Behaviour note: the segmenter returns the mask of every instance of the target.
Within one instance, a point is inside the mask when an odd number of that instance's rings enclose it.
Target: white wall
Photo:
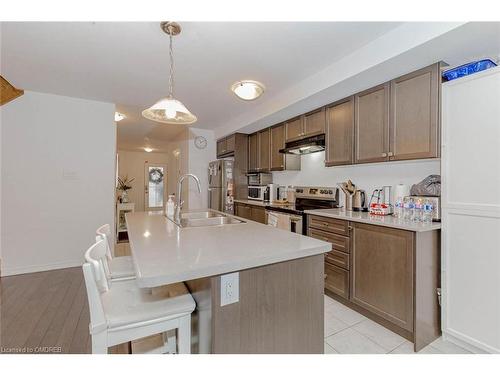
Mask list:
[[[348,166],[324,167],[324,151],[301,156],[301,171],[293,171],[273,172],[273,182],[283,185],[306,186],[336,186],[336,184],[350,179],[356,184],[358,188],[365,190],[367,195],[368,201],[374,189],[386,185],[395,185],[400,183],[410,185],[418,182],[430,174],[440,174],[440,164],[439,160],[426,160],[364,164]]]
[[[0,112],[2,137],[1,158],[2,179],[1,184],[2,275],[22,273],[82,265],[84,252],[95,240],[95,229],[104,223],[114,224],[114,191],[116,126],[114,120],[114,104],[32,92],[26,92],[23,96],[1,107]]]
[[[150,153],[135,151],[130,151],[118,150],[119,159],[118,163],[119,175],[122,179],[127,175],[129,179],[134,178],[136,179],[131,183],[132,189],[128,191],[129,201],[135,203],[135,211],[144,211],[145,204],[145,163],[147,162],[152,163],[167,164],[166,185],[167,187],[169,183],[171,178],[175,180],[175,176],[171,176],[170,168],[168,164],[169,158],[167,153],[158,153],[154,152]],[[165,194],[165,199],[168,199],[168,194],[172,192],[167,188],[167,194]]]
[[[210,161],[216,160],[216,142],[214,132],[210,130],[195,128],[189,128],[188,145],[188,151],[189,155],[188,160],[188,173],[191,173],[195,175],[200,179],[201,187],[201,194],[199,194],[195,183],[191,178],[189,184],[189,209],[208,208],[208,165]],[[207,142],[207,147],[204,149],[197,149],[193,140],[198,136],[202,136],[206,138]]]

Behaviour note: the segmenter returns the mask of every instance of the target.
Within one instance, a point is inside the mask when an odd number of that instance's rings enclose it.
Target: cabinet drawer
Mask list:
[[[325,241],[332,243],[332,249],[348,253],[350,252],[350,238],[340,235],[313,228],[308,228],[308,236]]]
[[[350,236],[349,229],[349,225],[348,221],[318,216],[310,215],[309,218],[309,226],[320,229],[324,231],[332,232],[338,234],[345,236]]]
[[[345,269],[349,271],[349,254],[344,253],[336,250],[333,250],[325,254],[325,261],[329,263]]]
[[[325,262],[325,289],[326,289],[344,298],[349,299],[349,272],[343,269]]]

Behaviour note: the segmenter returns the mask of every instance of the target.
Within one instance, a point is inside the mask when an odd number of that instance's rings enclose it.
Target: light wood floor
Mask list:
[[[4,277],[0,277],[0,353],[15,350],[34,353],[39,352],[64,353],[91,353],[91,344],[89,332],[89,310],[83,274],[81,267]],[[119,243],[114,250],[117,256],[130,255],[129,243]],[[124,344],[109,349],[109,353],[129,353],[129,344]]]
[[[58,270],[5,277],[0,278],[0,346],[3,353],[20,350],[21,352],[90,353],[89,318],[89,313],[85,286],[81,267],[77,267]]]

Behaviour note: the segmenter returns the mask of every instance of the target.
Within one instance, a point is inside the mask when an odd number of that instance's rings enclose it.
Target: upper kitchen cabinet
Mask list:
[[[236,138],[239,137],[245,137],[246,139],[246,135],[238,133],[237,133],[218,140],[216,148],[217,158],[232,156],[234,155],[236,147]]]
[[[257,172],[258,170],[258,133],[254,133],[248,136],[248,171],[251,172]]]
[[[320,108],[304,115],[297,117],[286,122],[286,137],[285,141],[287,142],[319,134],[323,134],[325,131],[325,125],[326,121],[324,108]]]
[[[271,133],[270,128],[267,128],[258,132],[258,171],[268,172],[270,170],[271,154],[270,156],[271,142]]]
[[[325,164],[327,166],[344,165],[353,164],[354,128],[354,97],[350,97],[332,104],[332,105],[326,109],[326,141]]]
[[[319,134],[325,133],[325,125],[326,121],[325,112],[325,108],[322,108],[311,112],[305,115],[303,123],[304,128],[302,136],[307,137]]]
[[[380,162],[388,160],[389,132],[389,94],[390,86],[388,82],[355,95],[354,107],[355,107],[355,152],[354,163],[360,163]]]
[[[276,126],[271,127],[270,133],[271,139],[271,162],[270,169],[271,171],[292,170],[300,170],[301,163],[300,155],[295,155],[280,153],[279,150],[285,148],[285,137],[286,133],[285,124],[281,124]]]
[[[389,160],[403,160],[439,157],[439,113],[440,91],[440,64],[435,64],[391,81],[390,108],[390,130],[389,137],[390,141]]]
[[[302,138],[304,132],[303,121],[304,120],[303,116],[300,116],[293,119],[286,121],[285,125],[286,131],[286,135],[285,142],[287,142],[298,139]]]

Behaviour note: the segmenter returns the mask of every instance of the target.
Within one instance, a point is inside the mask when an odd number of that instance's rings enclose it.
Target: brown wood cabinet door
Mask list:
[[[389,84],[387,83],[355,95],[355,163],[360,163],[379,162],[388,160],[389,124]]]
[[[413,330],[413,285],[414,233],[395,229],[357,223],[353,223],[351,256],[352,260],[351,269],[351,289],[350,293],[352,302],[409,331]]]
[[[325,289],[326,289],[344,298],[349,299],[349,271],[346,270],[329,263],[325,262],[324,266],[325,270]]]
[[[439,156],[439,103],[440,97],[439,64],[435,64],[391,81],[391,106],[390,129],[390,147],[389,154],[390,160],[403,160],[423,158],[433,158]]]
[[[253,133],[255,134],[251,134],[248,138],[248,153],[249,151],[248,160],[248,168],[249,172],[254,172],[258,171],[258,133]]]
[[[287,142],[292,140],[299,139],[304,135],[303,122],[303,117],[301,116],[290,120],[285,123],[286,129],[286,137],[285,141]]]
[[[271,142],[270,133],[270,128],[268,128],[259,132],[258,133],[258,150],[259,148],[258,156],[258,171],[270,171],[270,147],[271,149],[270,140]]]
[[[226,151],[226,138],[217,141],[217,156],[223,155]]]
[[[235,150],[235,141],[236,135],[232,135],[226,138],[226,148],[225,146],[226,152],[234,152]]]
[[[325,166],[345,165],[353,163],[354,129],[354,97],[349,98],[335,103],[327,109],[326,119],[327,123],[325,144],[326,143]]]
[[[249,220],[252,220],[252,217],[251,206],[244,204],[239,203],[235,203],[235,215]]]
[[[326,121],[325,112],[325,108],[320,109],[315,111],[307,114],[304,117],[304,136],[310,136],[318,134],[321,134],[325,132],[325,125]]]
[[[285,148],[285,124],[280,124],[282,125],[276,126],[271,128],[271,161],[270,170],[285,170],[285,154],[280,153],[279,150]]]
[[[251,208],[251,220],[264,224],[266,223],[266,219],[265,208],[261,207],[253,206]]]

